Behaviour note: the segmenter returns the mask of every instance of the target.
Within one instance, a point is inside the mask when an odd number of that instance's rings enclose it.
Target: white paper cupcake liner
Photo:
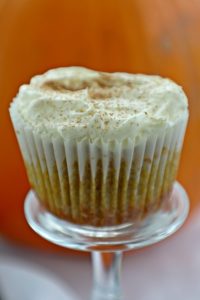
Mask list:
[[[169,192],[176,174],[181,149],[186,126],[187,120],[181,120],[177,125],[159,132],[157,136],[152,136],[137,145],[134,140],[126,139],[120,142],[113,140],[107,143],[101,140],[97,139],[91,142],[86,139],[79,141],[60,138],[54,139],[44,138],[33,132],[16,117],[11,115],[14,126],[20,147],[27,169],[28,176],[31,184],[35,190],[42,203],[53,213],[72,222],[99,226],[112,225],[134,220],[144,215],[160,205],[164,196]]]

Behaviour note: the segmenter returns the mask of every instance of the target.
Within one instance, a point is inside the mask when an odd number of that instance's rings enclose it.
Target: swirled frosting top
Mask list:
[[[187,118],[188,114],[188,108],[187,99],[181,87],[170,80],[156,76],[122,73],[111,73],[99,72],[80,67],[68,67],[53,69],[41,75],[36,76],[31,79],[30,84],[22,85],[18,93],[11,106],[11,114],[16,115],[21,122],[33,130],[33,132],[53,138],[60,137],[79,140],[86,138],[92,141],[98,139],[106,141],[113,140],[121,140],[125,138],[134,138],[138,142],[149,135],[156,134],[162,129],[173,126],[182,119]]]

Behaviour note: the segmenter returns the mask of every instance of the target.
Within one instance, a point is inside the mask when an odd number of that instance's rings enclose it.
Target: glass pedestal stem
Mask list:
[[[122,252],[118,251],[114,252],[102,252],[94,251],[92,253],[93,271],[94,283],[92,295],[92,300],[122,300],[121,283],[120,279],[121,271]]]

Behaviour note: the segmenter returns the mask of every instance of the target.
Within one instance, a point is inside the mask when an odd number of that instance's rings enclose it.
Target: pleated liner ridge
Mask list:
[[[65,140],[61,138],[55,139],[42,138],[24,126],[20,126],[18,120],[13,117],[13,122],[25,163],[30,183],[42,204],[51,212],[59,217],[75,223],[99,226],[106,226],[135,221],[160,208],[163,202],[171,190],[176,174],[187,120],[182,120],[175,126],[145,140],[140,145],[129,139],[125,139],[121,142],[112,141],[108,143],[98,140],[91,143],[86,139],[79,141]]]

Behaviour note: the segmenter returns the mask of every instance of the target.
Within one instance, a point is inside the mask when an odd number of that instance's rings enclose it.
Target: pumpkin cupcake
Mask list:
[[[96,226],[107,226],[133,222],[161,208],[166,198],[170,195],[176,175],[186,126],[188,118],[188,108],[187,99],[181,87],[170,80],[158,76],[136,75],[124,73],[103,73],[79,67],[65,67],[51,70],[42,75],[33,77],[28,85],[22,85],[10,108],[10,114],[23,156],[30,183],[42,205],[53,214],[73,223]]]

